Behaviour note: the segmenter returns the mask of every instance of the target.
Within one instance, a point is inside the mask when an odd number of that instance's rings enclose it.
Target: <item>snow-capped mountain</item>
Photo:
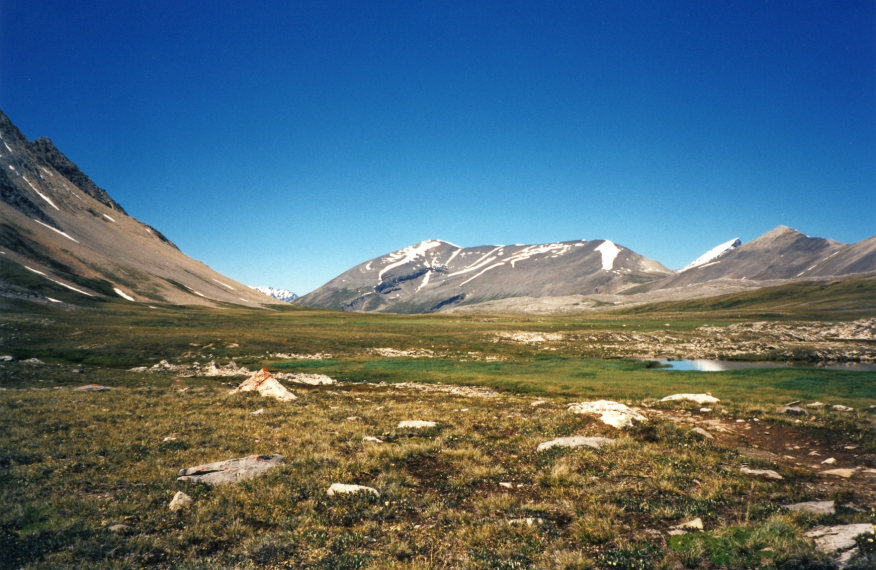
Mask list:
[[[728,252],[742,245],[740,238],[735,238],[711,249],[700,256],[695,260],[680,270],[679,272],[683,272],[696,267],[700,267],[712,262]]]
[[[270,297],[286,302],[290,303],[299,297],[298,295],[287,289],[280,289],[267,286],[253,286],[252,288]]]
[[[253,307],[279,303],[213,270],[203,263],[188,257],[158,230],[133,218],[48,139],[28,140],[4,113],[0,110],[0,303],[5,299],[51,302],[89,303],[102,298],[123,299],[129,302],[148,302],[193,305],[213,305],[229,303]]]
[[[430,240],[393,252],[358,265],[314,291],[298,299],[296,303],[349,310],[370,310],[394,312],[431,312],[453,306],[509,297],[528,296],[537,297],[595,293],[612,293],[634,285],[651,282],[672,274],[666,267],[608,240],[572,241],[533,245],[499,245],[464,248],[446,241]]]

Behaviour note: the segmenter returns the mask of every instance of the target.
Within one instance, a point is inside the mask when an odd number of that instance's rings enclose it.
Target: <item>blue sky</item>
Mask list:
[[[0,6],[0,105],[29,138],[48,136],[134,216],[160,229],[191,256],[240,281],[307,292],[360,262],[422,240],[440,238],[465,246],[608,238],[671,267],[681,267],[709,248],[736,236],[748,241],[782,223],[814,235],[852,243],[876,234],[876,2],[784,1],[476,1],[140,1],[5,0]]]

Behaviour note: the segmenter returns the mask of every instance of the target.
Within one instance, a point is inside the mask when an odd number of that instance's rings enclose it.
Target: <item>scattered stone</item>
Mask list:
[[[0,355],[0,362],[12,362],[14,359],[14,357],[10,355]]]
[[[110,389],[109,387],[98,384],[89,384],[81,386],[74,388],[74,391],[83,392],[109,391]]]
[[[670,535],[675,536],[685,534],[692,530],[701,531],[704,529],[703,520],[698,516],[697,518],[687,521],[675,526],[673,526],[669,532]]]
[[[177,437],[173,436],[168,436],[163,438],[162,442],[172,442],[177,440]]]
[[[785,478],[773,470],[750,469],[750,468],[744,466],[739,469],[742,473],[751,475],[760,476],[770,479],[777,480],[782,480]]]
[[[538,400],[531,402],[530,405],[531,406],[535,407],[544,405],[548,403],[546,400]]]
[[[366,442],[382,444],[384,441],[377,437],[373,436],[365,436],[362,438],[362,442]]]
[[[785,406],[795,406],[800,404],[802,402],[799,400],[795,400],[787,403]]]
[[[168,508],[172,511],[177,511],[188,508],[192,504],[193,500],[192,497],[181,491],[178,491],[174,496],[171,501]]]
[[[854,410],[853,408],[843,405],[837,404],[832,406],[831,405],[831,409],[835,411],[844,412],[850,412]]]
[[[570,436],[572,437],[563,437],[542,443],[537,446],[537,451],[543,451],[555,447],[566,447],[573,448],[586,446],[591,448],[598,449],[604,445],[615,441],[614,439],[601,437]]]
[[[178,480],[183,481],[203,482],[208,485],[213,486],[228,483],[235,483],[242,480],[249,479],[262,474],[284,462],[285,457],[277,454],[271,455],[255,455],[200,465],[180,470]]]
[[[45,363],[43,361],[37,358],[29,358],[31,359],[26,359],[22,361],[23,363],[28,364],[40,365]]]
[[[400,421],[397,427],[400,428],[415,428],[415,429],[436,427],[438,425],[437,422],[432,421],[420,420],[403,420],[405,421]]]
[[[836,513],[835,501],[810,501],[805,502],[783,505],[786,509],[796,512],[817,515],[832,515]]]
[[[822,464],[831,465],[835,464],[836,463],[836,459],[832,457],[826,459],[821,462]]]
[[[708,413],[713,411],[713,409],[708,407],[704,407],[699,409],[699,411],[702,413]]]
[[[851,478],[855,473],[857,469],[851,468],[837,468],[819,472],[823,475],[831,475],[840,477],[845,478]]]
[[[508,523],[512,525],[521,525],[532,526],[538,524],[543,524],[544,522],[543,518],[529,517],[524,518],[517,518],[508,520]]]
[[[509,482],[500,482],[498,486],[509,489],[515,488],[514,487],[513,483]]]
[[[806,537],[814,539],[815,545],[819,551],[830,554],[836,553],[852,549],[855,545],[855,539],[859,536],[873,531],[873,525],[868,523],[859,523],[857,524],[817,527],[805,533]]]
[[[825,406],[825,404],[819,401],[818,401],[807,404],[807,407],[814,408],[820,408]]]
[[[350,416],[345,418],[345,421],[360,421],[361,419],[361,417],[357,416]]]
[[[289,401],[297,399],[297,397],[276,380],[267,369],[262,369],[254,374],[229,393],[234,394],[246,391],[255,391],[266,397],[272,397],[280,401]]]
[[[700,427],[694,427],[691,431],[692,433],[700,435],[702,438],[712,440],[710,439],[714,439],[714,436],[704,429]]]
[[[251,412],[250,411],[250,415],[260,415],[265,413],[265,409],[264,408],[260,408],[256,410]]]
[[[124,524],[115,524],[107,527],[108,531],[118,534],[130,534],[134,529],[128,525]]]
[[[797,406],[786,406],[780,409],[779,413],[786,415],[801,416],[806,416],[810,413],[803,408]]]
[[[602,422],[613,427],[618,428],[630,427],[636,422],[642,422],[648,419],[636,410],[618,402],[605,400],[598,400],[596,401],[574,403],[569,405],[569,410],[574,413],[579,414],[599,415]]]
[[[698,394],[683,393],[667,396],[661,399],[662,402],[675,401],[691,401],[700,404],[712,404],[720,402],[720,399],[714,397],[710,394]]]
[[[326,493],[328,496],[332,496],[340,494],[352,494],[360,492],[366,492],[374,495],[375,496],[379,496],[379,492],[375,489],[370,487],[352,484],[333,483],[328,489]]]
[[[273,376],[278,379],[299,384],[315,386],[328,385],[333,385],[337,383],[336,380],[326,375],[320,374],[294,373],[277,373]]]

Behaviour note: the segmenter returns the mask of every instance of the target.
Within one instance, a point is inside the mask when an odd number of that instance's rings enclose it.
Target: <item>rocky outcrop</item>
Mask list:
[[[297,397],[276,380],[267,369],[262,369],[243,382],[236,388],[230,391],[229,394],[235,394],[241,392],[254,391],[265,397],[270,397],[282,401],[289,401],[297,399]]]
[[[273,454],[275,455],[255,455],[200,465],[180,470],[177,479],[178,481],[200,482],[212,486],[234,483],[261,475],[286,461],[283,455]]]
[[[569,405],[569,411],[577,414],[598,415],[601,422],[616,428],[625,428],[633,426],[636,422],[644,422],[647,418],[636,410],[624,404],[612,401],[602,400],[595,401],[575,403]]]

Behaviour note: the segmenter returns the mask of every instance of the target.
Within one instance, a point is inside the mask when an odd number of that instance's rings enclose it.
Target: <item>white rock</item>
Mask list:
[[[12,362],[14,359],[14,357],[10,355],[0,355],[0,362]]]
[[[325,385],[333,385],[337,383],[334,379],[328,376],[320,374],[294,373],[275,373],[275,377],[282,380],[300,384],[316,386]]]
[[[816,401],[806,405],[807,407],[814,408],[818,408],[823,407],[826,405],[820,401]]]
[[[250,411],[250,415],[260,415],[265,413],[265,409],[264,408],[260,408],[256,410],[251,412]]]
[[[714,397],[709,394],[680,393],[664,397],[660,400],[664,402],[673,401],[691,401],[700,404],[712,404],[720,402],[719,398]]]
[[[162,442],[169,442],[176,441],[177,439],[177,437],[173,436],[168,436],[163,438]]]
[[[384,441],[377,437],[373,436],[365,436],[362,438],[362,442],[379,443],[384,443]]]
[[[837,404],[832,406],[831,405],[831,409],[835,411],[844,412],[850,412],[854,410],[853,408],[843,405]]]
[[[823,475],[831,475],[840,477],[845,478],[851,478],[855,473],[857,469],[849,468],[837,468],[819,472]]]
[[[256,455],[205,464],[180,470],[177,480],[184,481],[202,482],[211,486],[229,483],[234,483],[261,475],[285,461],[284,456],[275,454],[273,455]]]
[[[809,501],[799,503],[784,505],[784,508],[796,512],[818,515],[831,515],[836,513],[835,502],[833,501]]]
[[[546,400],[538,400],[531,402],[530,405],[531,406],[535,407],[544,405],[548,403]]]
[[[229,394],[234,394],[247,391],[256,391],[261,395],[267,397],[272,397],[280,401],[289,401],[297,399],[297,397],[276,380],[265,368],[255,373],[236,388],[230,391]]]
[[[646,421],[647,418],[636,410],[618,402],[605,400],[574,403],[569,405],[569,410],[574,413],[578,414],[599,415],[601,421],[606,424],[616,428],[630,427],[636,422]]]
[[[806,537],[814,539],[816,548],[822,552],[829,553],[845,550],[854,546],[856,537],[873,531],[873,525],[868,523],[861,523],[857,524],[841,525],[826,527],[817,527],[805,533]]]
[[[831,465],[836,463],[836,459],[832,457],[826,459],[821,462],[823,464]]]
[[[508,523],[512,525],[521,525],[532,526],[538,524],[543,524],[544,520],[540,518],[530,517],[524,518],[517,518],[508,520]]]
[[[563,437],[542,443],[537,446],[537,451],[543,451],[555,447],[567,447],[571,448],[582,447],[589,447],[598,449],[604,445],[615,441],[614,439],[601,437],[570,436],[572,437]]]
[[[751,469],[744,466],[739,469],[742,473],[751,475],[760,476],[771,479],[778,480],[782,480],[785,478],[773,470],[767,470]]]
[[[404,420],[399,422],[397,428],[429,428],[438,426],[437,422],[432,421],[420,420]]]
[[[500,482],[499,485],[501,487],[511,489],[514,487],[513,483],[509,482]]]
[[[697,518],[687,521],[673,527],[674,529],[685,530],[704,530],[703,520],[699,517]]]
[[[710,433],[704,429],[700,427],[695,427],[691,430],[693,434],[694,433],[699,435],[706,439],[714,439],[714,436]]]
[[[176,511],[184,509],[188,507],[192,504],[193,500],[190,496],[185,493],[179,490],[174,496],[171,501],[168,507],[171,511]]]
[[[375,489],[370,487],[352,484],[333,483],[325,493],[329,496],[334,496],[340,494],[351,494],[360,492],[364,492],[372,494],[375,496],[379,496],[379,492]]]

